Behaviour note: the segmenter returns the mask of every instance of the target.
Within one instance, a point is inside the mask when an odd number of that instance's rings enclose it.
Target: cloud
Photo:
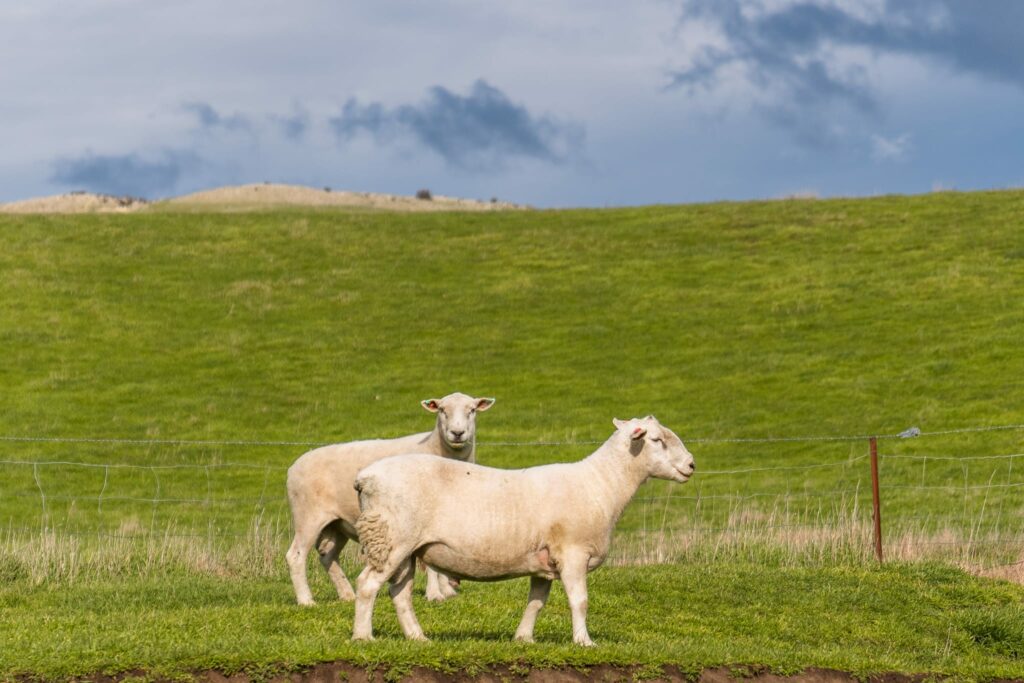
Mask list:
[[[906,133],[893,138],[887,138],[876,134],[871,136],[872,152],[872,157],[879,161],[902,161],[906,159],[910,148],[910,135]]]
[[[821,195],[820,191],[815,188],[803,188],[782,194],[778,197],[781,199],[795,199],[806,200],[819,199]]]
[[[278,126],[282,134],[288,139],[292,141],[299,141],[304,137],[310,126],[310,117],[308,111],[298,105],[294,105],[292,115],[271,115],[270,119]]]
[[[88,153],[78,157],[56,159],[52,165],[53,170],[50,180],[60,185],[113,195],[126,195],[150,198],[173,189],[183,174],[199,166],[201,162],[195,154],[187,151],[164,151],[157,159],[147,160],[136,154],[116,155],[99,155]]]
[[[199,101],[182,103],[182,109],[194,115],[200,127],[207,130],[216,129],[221,129],[229,131],[251,131],[252,125],[249,118],[237,112],[226,116],[221,114],[210,104]]]
[[[454,93],[441,86],[433,86],[422,103],[389,108],[379,103],[363,104],[354,99],[348,100],[339,116],[330,119],[329,124],[340,141],[346,142],[364,131],[385,145],[405,135],[440,155],[450,166],[466,169],[499,168],[514,156],[562,164],[581,153],[584,137],[583,126],[549,117],[532,115],[524,106],[514,103],[500,90],[479,79],[465,96]]]
[[[688,65],[671,72],[672,86],[714,89],[738,77],[755,99],[754,106],[770,120],[799,134],[810,144],[824,144],[829,138],[809,129],[826,125],[829,111],[839,110],[861,116],[878,114],[880,107],[863,64],[857,62],[850,49],[911,57],[1024,87],[1024,41],[1019,40],[1019,27],[1024,24],[1024,4],[1013,0],[994,0],[985,3],[983,11],[971,0],[882,0],[876,4],[830,2],[825,0],[797,0],[758,4],[729,0],[684,0],[681,23],[709,26],[716,38],[697,48]]]
[[[254,140],[258,140],[265,131],[267,121],[283,136],[294,143],[303,139],[311,124],[309,112],[297,102],[292,105],[292,113],[287,115],[273,114],[261,114],[255,116],[238,112],[228,115],[221,114],[212,104],[200,101],[182,103],[181,108],[195,117],[196,123],[205,133],[230,132],[240,132],[249,134]]]

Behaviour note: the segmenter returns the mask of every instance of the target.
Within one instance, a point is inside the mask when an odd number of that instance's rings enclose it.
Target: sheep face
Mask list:
[[[685,483],[692,476],[695,470],[694,458],[677,435],[669,429],[660,424],[654,416],[648,416],[644,418],[635,418],[627,421],[615,419],[613,422],[621,434],[630,440],[630,451],[634,456],[645,458],[650,476]]]
[[[421,402],[424,408],[429,411],[437,414],[437,429],[445,443],[454,450],[460,450],[474,442],[476,413],[490,408],[494,404],[495,398],[476,398],[456,392],[439,399],[428,399]]]

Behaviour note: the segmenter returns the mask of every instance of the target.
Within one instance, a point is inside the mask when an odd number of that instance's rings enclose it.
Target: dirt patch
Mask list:
[[[928,680],[940,680],[942,676],[891,672],[861,677],[845,672],[811,667],[794,675],[780,675],[761,668],[747,666],[709,668],[698,673],[683,671],[674,666],[665,666],[654,672],[650,667],[599,665],[582,668],[533,668],[525,664],[495,667],[478,672],[456,671],[446,672],[420,667],[401,672],[393,670],[385,664],[370,668],[343,662],[327,662],[289,673],[262,668],[257,671],[229,674],[211,670],[192,672],[193,679],[202,683],[588,683],[592,682],[605,683],[735,683],[740,680],[761,683],[919,683]],[[113,683],[141,679],[154,683],[166,680],[180,683],[181,678],[160,679],[140,669],[111,676],[98,674],[76,678],[78,682]],[[19,681],[38,681],[37,677],[19,676]]]
[[[66,194],[23,200],[0,205],[0,213],[26,214],[51,213],[123,213],[136,211],[145,207],[150,203],[143,199],[126,196],[122,197],[84,192],[72,192]]]

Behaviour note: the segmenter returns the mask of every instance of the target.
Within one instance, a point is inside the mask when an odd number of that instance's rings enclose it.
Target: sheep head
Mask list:
[[[456,392],[439,399],[427,399],[421,402],[425,409],[437,415],[437,429],[446,445],[457,451],[474,442],[476,422],[476,413],[490,408],[495,402],[495,398],[476,398]]]
[[[644,458],[650,476],[684,483],[692,476],[695,470],[694,458],[677,435],[659,422],[655,417],[650,415],[643,418],[635,418],[628,420],[612,419],[614,424],[623,440],[627,440],[630,453],[635,457]]]

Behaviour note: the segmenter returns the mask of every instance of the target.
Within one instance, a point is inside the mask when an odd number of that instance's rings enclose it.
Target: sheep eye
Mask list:
[[[650,439],[652,442],[661,443],[663,442],[663,439],[659,437],[653,437]]]

